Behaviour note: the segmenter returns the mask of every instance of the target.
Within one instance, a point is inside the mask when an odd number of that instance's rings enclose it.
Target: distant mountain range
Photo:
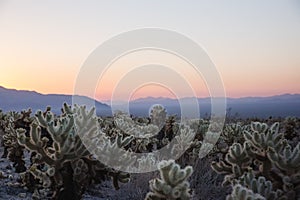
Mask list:
[[[254,97],[232,98],[227,98],[227,109],[231,116],[237,115],[237,116],[242,118],[251,117],[260,117],[265,118],[270,116],[277,117],[295,116],[300,117],[300,94],[282,94],[284,95],[279,95],[267,97]],[[128,107],[130,114],[138,116],[148,116],[149,110],[154,104],[162,104],[167,110],[168,114],[174,114],[181,115],[180,105],[187,111],[186,113],[192,112],[196,109],[190,104],[194,102],[198,103],[201,117],[210,116],[211,104],[210,98],[185,98],[179,99],[146,97],[134,100],[128,103],[120,101],[114,102],[112,106],[108,101],[103,103],[95,100],[95,103],[98,115],[107,116],[111,115],[113,110],[121,110],[126,111]],[[72,104],[72,95],[50,94],[42,94],[32,91],[9,89],[0,86],[0,109],[7,111],[14,110],[19,111],[24,109],[31,108],[34,112],[39,109],[44,110],[49,105],[55,113],[60,113],[61,106],[65,102]],[[94,101],[93,99],[81,96],[80,98],[87,100]]]
[[[37,110],[45,110],[47,106],[51,106],[51,110],[58,115],[61,111],[61,108],[64,102],[71,104],[72,102],[72,95],[52,94],[41,94],[34,91],[21,90],[9,89],[0,86],[0,108],[4,111],[10,111],[12,110],[16,111],[20,111],[24,109],[31,108],[34,112]],[[96,109],[98,114],[102,113],[104,115],[111,115],[111,110],[109,105],[96,101],[95,102]],[[78,96],[83,100],[87,100],[94,101],[93,99],[82,96]]]
[[[300,94],[282,94],[284,95],[279,95],[267,97],[254,97],[232,98],[227,98],[227,113],[232,116],[235,116],[243,118],[252,117],[266,118],[270,116],[276,117],[280,117],[295,116],[300,117]],[[201,117],[208,116],[210,115],[211,107],[211,102],[210,98],[184,98],[180,99],[160,98],[147,97],[129,102],[129,109],[130,113],[140,116],[144,116],[148,115],[148,110],[154,104],[162,104],[167,110],[169,114],[175,114],[180,115],[180,105],[190,112],[193,118],[194,112],[194,107],[190,106],[192,101],[193,102],[197,101],[199,106],[200,114]],[[125,110],[126,105],[119,102],[116,105],[112,106],[114,109]]]

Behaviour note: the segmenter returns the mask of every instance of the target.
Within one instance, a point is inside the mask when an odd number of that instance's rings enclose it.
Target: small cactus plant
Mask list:
[[[239,184],[233,186],[233,190],[231,194],[227,196],[226,200],[267,200],[262,196],[260,195],[255,193],[251,190],[250,190],[246,187],[243,186]]]
[[[160,173],[161,179],[155,179],[150,181],[150,188],[151,192],[148,193],[145,200],[187,200],[191,197],[189,185],[190,187],[190,183],[186,180],[192,175],[193,171],[192,167],[188,166],[183,169],[180,169],[180,165],[176,164],[174,160],[167,161],[163,161],[158,164],[159,169]]]

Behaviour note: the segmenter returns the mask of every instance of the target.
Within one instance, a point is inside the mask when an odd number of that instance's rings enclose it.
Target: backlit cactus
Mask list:
[[[273,188],[273,186],[272,182],[268,180],[264,177],[263,176],[259,176],[257,179],[252,171],[249,172],[244,174],[240,179],[239,183],[251,190],[255,193],[260,195],[264,197],[267,200],[282,199],[287,199],[287,198],[283,196],[283,191],[278,189],[277,190]]]
[[[249,170],[249,165],[251,161],[251,159],[247,154],[248,149],[249,151],[250,145],[250,144],[245,142],[243,146],[242,145],[238,143],[234,143],[229,149],[228,153],[226,155],[225,161],[216,162],[212,162],[212,168],[217,172],[221,174],[225,174],[226,175],[224,179],[223,185],[227,185],[231,183],[232,180],[237,178],[243,175],[243,173]]]
[[[132,167],[135,161],[136,156],[131,156],[130,153],[122,148],[125,147],[132,141],[133,137],[133,136],[122,137],[124,136],[122,135],[118,135],[113,143],[109,138],[104,137],[101,142],[99,142],[95,143],[94,147],[95,157],[100,160],[105,164],[109,166],[111,166],[115,169],[119,169],[123,167],[121,166],[125,166],[128,168]]]
[[[159,105],[154,105],[151,110],[150,112],[150,116],[151,122],[152,124],[157,126],[160,130],[165,124],[165,123],[167,115],[166,109],[163,106]]]
[[[29,116],[31,115],[31,111],[29,108],[28,110],[24,110],[19,113],[17,112],[9,112],[4,115],[1,124],[2,129],[3,133],[2,140],[3,138],[3,144],[5,148],[5,153],[4,151],[3,157],[8,157],[10,161],[14,162],[13,166],[15,167],[16,172],[24,172],[26,169],[24,159],[23,161],[24,153],[23,154],[24,147],[20,145],[19,144],[17,138],[17,133],[16,129],[21,128],[25,130],[29,130],[29,127],[32,121],[33,121],[33,117]]]
[[[246,187],[243,186],[239,184],[238,184],[234,186],[233,189],[232,193],[228,196],[227,196],[226,200],[267,200],[262,196],[260,195],[255,193],[251,190],[250,190]]]
[[[95,108],[88,111],[82,106],[80,107],[76,106],[72,108],[65,103],[60,116],[55,116],[48,108],[47,112],[37,111],[35,121],[31,124],[30,135],[26,136],[26,130],[22,129],[18,129],[18,140],[19,144],[25,146],[29,151],[37,153],[33,158],[34,163],[30,169],[30,173],[40,180],[44,188],[52,188],[53,192],[53,198],[58,199],[76,199],[80,197],[86,188],[92,181],[96,182],[110,176],[113,180],[114,186],[119,187],[117,182],[127,182],[130,176],[126,173],[122,173],[107,167],[94,158],[90,151],[93,146],[83,144],[82,137],[100,140],[104,138],[103,134],[100,130],[98,124],[98,119],[95,115]],[[117,143],[123,145],[127,140],[121,140],[117,139]],[[42,129],[47,132],[46,136],[42,136]]]
[[[187,179],[192,175],[193,171],[192,167],[188,166],[183,169],[180,169],[180,165],[176,164],[174,160],[170,160],[168,161],[163,161],[158,165],[160,172],[161,179],[155,179],[150,181],[150,188],[151,192],[148,193],[145,200],[187,200],[191,198],[190,189],[190,185]]]
[[[181,155],[189,148],[193,141],[195,136],[195,132],[186,125],[182,124],[180,126],[178,134],[174,137],[173,142],[174,140],[174,144],[171,149],[171,155],[173,155],[173,157],[178,157]]]
[[[124,113],[118,112],[120,113],[115,114],[114,121],[116,125],[116,127],[120,129],[126,134],[134,136],[138,138],[145,138],[150,137],[156,135],[159,131],[159,127],[153,124],[142,124],[138,123],[131,118],[130,116]]]
[[[294,149],[289,145],[285,146],[285,148],[281,151],[277,151],[273,148],[270,148],[268,153],[268,157],[276,168],[277,168],[277,180],[280,176],[280,178],[277,184],[281,184],[282,186],[282,190],[287,194],[285,195],[289,198],[300,198],[300,142],[298,142],[298,144]]]
[[[284,134],[279,132],[279,123],[275,123],[269,127],[266,123],[253,122],[250,129],[244,131],[245,142],[243,143],[244,149],[240,143],[234,143],[229,149],[225,161],[215,162],[212,163],[212,168],[219,173],[227,174],[224,179],[224,183],[229,183],[234,184],[241,181],[241,179],[246,180],[244,173],[254,172],[251,176],[253,180],[250,185],[249,179],[246,186],[253,189],[255,193],[258,192],[267,199],[292,199],[296,199],[300,198],[300,194],[299,185],[300,181],[299,168],[300,157],[299,150],[300,146],[299,141],[297,146],[292,151],[292,148],[284,137]],[[260,188],[273,189],[277,191],[282,191],[282,194],[279,192],[267,194],[259,191],[259,189],[251,186],[256,185],[257,188],[261,184]],[[254,178],[260,176],[257,180]],[[262,184],[266,182],[266,186]],[[250,176],[248,175],[248,180]]]

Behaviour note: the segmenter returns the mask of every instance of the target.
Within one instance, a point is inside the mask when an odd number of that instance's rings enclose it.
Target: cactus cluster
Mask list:
[[[283,129],[285,138],[286,138],[291,146],[296,146],[300,140],[300,119],[295,117],[288,117],[282,122],[283,126]]]
[[[120,113],[115,114],[115,123],[118,128],[122,130],[126,133],[130,135],[132,135],[138,138],[148,138],[158,133],[159,129],[155,124],[152,124],[138,123],[131,118],[130,116],[125,113],[118,112]]]
[[[289,144],[283,133],[279,132],[279,123],[275,123],[269,126],[265,123],[257,122],[252,122],[250,128],[246,128],[243,132],[244,142],[239,141],[232,144],[229,148],[225,156],[225,159],[218,162],[212,162],[212,167],[215,171],[226,175],[223,184],[232,184],[235,192],[239,192],[245,195],[249,189],[250,190],[266,199],[300,199],[300,155],[299,151],[300,145],[299,140],[297,145],[293,147]],[[247,190],[242,189],[246,186]]]
[[[19,145],[17,138],[17,128],[21,128],[25,130],[29,130],[29,127],[33,120],[33,118],[29,115],[31,115],[31,111],[30,109],[28,110],[24,110],[19,113],[14,111],[6,113],[7,114],[2,114],[1,118],[0,129],[2,133],[2,143],[4,147],[4,153],[1,157],[7,157],[12,163],[13,161],[13,165],[15,168],[16,172],[23,172],[26,170],[24,158],[24,150],[23,146]]]
[[[45,188],[49,188],[52,192],[52,198],[57,199],[80,199],[82,194],[89,185],[94,182],[98,182],[112,176],[114,185],[118,189],[118,182],[127,182],[129,179],[129,174],[119,172],[107,167],[94,158],[88,149],[83,143],[81,137],[91,137],[99,135],[98,120],[94,113],[94,109],[87,111],[85,107],[76,106],[72,108],[65,103],[61,115],[56,117],[49,109],[45,112],[37,111],[35,119],[30,126],[30,134],[26,137],[26,130],[21,128],[16,130],[19,144],[25,147],[30,151],[35,153],[32,159],[32,165],[28,171],[36,178],[40,180],[40,187]],[[43,130],[46,134],[42,134]],[[38,196],[38,192],[34,193]]]
[[[37,111],[35,116],[31,116],[31,111],[0,113],[0,131],[1,141],[5,151],[3,155],[12,161],[16,172],[21,172],[22,183],[33,193],[32,199],[80,199],[90,185],[111,179],[113,185],[116,189],[120,188],[119,183],[127,183],[130,179],[130,174],[123,172],[125,165],[127,170],[137,167],[141,170],[146,171],[158,165],[160,177],[150,181],[150,192],[146,195],[145,200],[173,200],[199,198],[192,195],[197,193],[195,187],[191,188],[188,181],[193,171],[191,166],[183,168],[179,167],[201,162],[203,157],[207,156],[213,170],[222,176],[224,189],[231,186],[231,193],[227,195],[227,200],[254,199],[278,200],[285,199],[300,199],[300,123],[298,118],[287,118],[279,124],[273,119],[264,120],[264,122],[254,122],[242,121],[235,123],[229,123],[222,127],[219,122],[212,123],[207,119],[184,119],[181,124],[175,116],[168,116],[165,109],[160,105],[153,106],[148,118],[139,118],[119,112],[113,117],[102,118],[95,115],[95,108],[89,109],[83,106],[71,106],[64,104],[60,115],[54,114],[49,106],[45,111]],[[24,158],[24,151],[30,152],[30,162],[25,165]],[[154,153],[163,148],[168,151],[168,155]],[[147,153],[137,160],[133,153]],[[177,158],[176,162],[168,157],[169,154]]]

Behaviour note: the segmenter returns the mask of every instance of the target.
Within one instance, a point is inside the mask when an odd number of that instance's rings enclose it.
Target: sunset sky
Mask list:
[[[223,80],[226,95],[230,97],[259,96],[267,96],[286,93],[300,93],[300,1],[294,0],[230,0],[188,1],[164,0],[92,1],[57,0],[31,1],[0,0],[0,86],[25,90],[33,90],[46,94],[51,93],[72,94],[77,75],[82,65],[92,51],[105,41],[118,34],[135,29],[147,27],[154,27],[176,31],[190,38],[202,46],[216,66]],[[148,63],[161,63],[182,71],[195,91],[197,97],[209,96],[204,79],[194,74],[189,65],[175,56],[160,52],[144,51],[130,54],[114,62],[100,81],[94,97],[99,100],[105,100],[110,99],[116,84],[132,66],[138,66]],[[137,85],[136,89],[130,92],[133,98],[152,96],[191,96],[179,82],[176,92],[157,84],[141,86]],[[124,99],[126,95],[122,93],[127,84],[125,81],[122,85],[123,90],[116,94],[116,99]],[[148,77],[158,75],[154,73],[144,74]],[[168,74],[160,74],[163,78],[168,79]]]

